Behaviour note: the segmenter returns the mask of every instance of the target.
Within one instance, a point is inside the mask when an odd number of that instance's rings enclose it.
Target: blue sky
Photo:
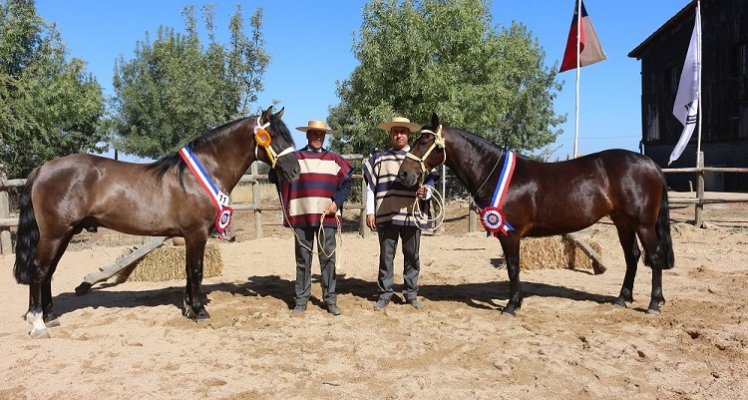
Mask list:
[[[307,140],[292,127],[305,125],[308,119],[325,119],[330,106],[337,104],[336,82],[347,78],[358,63],[352,54],[353,33],[360,29],[363,0],[276,1],[255,0],[251,1],[216,1],[216,22],[219,39],[228,37],[228,21],[237,4],[241,4],[247,19],[258,6],[264,9],[263,33],[272,59],[264,78],[265,89],[255,107],[267,107],[276,98],[286,109],[284,120],[296,134],[297,145],[303,145]],[[626,55],[687,4],[689,0],[586,0],[585,5],[607,56],[607,60],[581,69],[579,151],[585,154],[609,148],[637,150],[641,132],[641,104],[640,62]],[[206,3],[176,0],[140,0],[118,1],[86,0],[37,0],[37,7],[43,19],[55,23],[71,56],[83,59],[106,92],[110,95],[115,59],[120,56],[131,60],[136,42],[145,38],[146,30],[154,36],[160,24],[181,30],[185,27],[181,12],[185,5],[195,5],[197,10]],[[490,5],[494,26],[507,27],[513,20],[526,24],[546,53],[546,66],[559,65],[570,26],[575,0],[492,0]],[[564,158],[573,151],[575,94],[575,71],[571,70],[558,75],[564,86],[555,103],[556,113],[567,114],[569,120],[560,127],[565,131],[551,147],[555,151],[551,158]]]

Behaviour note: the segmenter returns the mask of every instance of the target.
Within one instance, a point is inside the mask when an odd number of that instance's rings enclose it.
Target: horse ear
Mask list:
[[[272,113],[273,107],[272,105],[269,107],[262,113],[260,122],[263,124],[269,122],[273,114]]]
[[[272,116],[276,119],[281,119],[284,113],[285,109],[285,107],[283,107],[280,111]]]
[[[440,125],[438,115],[434,112],[433,111],[431,118],[431,127],[435,128],[436,127]]]

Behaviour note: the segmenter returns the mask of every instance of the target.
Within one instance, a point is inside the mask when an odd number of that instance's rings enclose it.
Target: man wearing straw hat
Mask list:
[[[396,117],[391,120],[378,124],[379,128],[389,133],[392,145],[390,149],[376,153],[364,163],[364,178],[368,184],[366,209],[367,215],[367,226],[372,230],[377,230],[380,247],[378,286],[379,297],[374,306],[374,310],[383,310],[389,303],[393,295],[394,270],[393,265],[398,239],[402,239],[402,250],[404,261],[403,277],[404,281],[403,293],[407,303],[417,309],[423,307],[417,297],[420,269],[419,252],[421,231],[418,223],[413,215],[413,207],[417,197],[424,200],[430,197],[435,180],[439,176],[434,172],[430,173],[424,181],[424,185],[415,190],[403,186],[395,179],[406,153],[410,150],[408,138],[409,134],[420,130],[420,126],[403,117]]]
[[[342,217],[342,207],[351,190],[352,165],[338,154],[323,148],[325,134],[335,134],[334,130],[329,129],[325,121],[310,120],[307,125],[295,129],[306,133],[308,145],[295,152],[301,169],[298,180],[291,182],[281,181],[281,194],[284,213],[284,225],[293,227],[295,238],[296,278],[295,287],[295,304],[294,313],[305,313],[311,294],[311,266],[313,249],[316,248],[321,269],[321,281],[323,297],[328,312],[334,315],[339,315],[341,311],[336,302],[336,282],[335,261],[337,220]],[[277,181],[277,177],[271,171],[270,181]]]

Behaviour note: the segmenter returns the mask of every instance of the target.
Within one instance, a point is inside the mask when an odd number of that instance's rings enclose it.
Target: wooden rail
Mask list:
[[[705,204],[748,202],[748,199],[738,197],[727,199],[728,198],[714,199],[716,198],[707,199],[705,195],[705,174],[709,172],[716,173],[748,173],[748,168],[728,167],[708,167],[704,166],[704,152],[699,152],[697,159],[697,167],[681,168],[662,168],[663,173],[695,173],[697,176],[697,190],[694,198],[674,198],[670,200],[670,204],[694,204],[695,211],[694,224],[698,227],[703,227],[703,209]]]
[[[10,229],[18,226],[18,218],[11,218],[8,190],[21,188],[26,184],[26,179],[7,179],[0,169],[0,254],[11,254],[12,248]],[[241,177],[239,183],[252,184],[252,203],[238,203],[232,204],[234,210],[248,210],[254,212],[255,222],[255,237],[259,238],[263,237],[262,220],[262,211],[281,211],[280,205],[261,205],[259,184],[268,182],[267,175],[258,173],[257,163],[253,163],[250,174],[246,174]],[[362,174],[354,174],[352,178],[354,182],[359,181],[363,200],[359,203],[349,203],[344,206],[349,210],[360,210],[359,233],[366,238],[369,233],[366,223],[365,207],[366,185]],[[349,160],[363,160],[363,155],[351,154],[342,156]]]
[[[670,205],[695,205],[695,226],[703,227],[703,208],[705,204],[748,202],[748,195],[742,197],[738,196],[728,198],[724,197],[720,198],[707,197],[704,187],[704,173],[748,173],[748,168],[708,167],[704,167],[703,152],[699,155],[699,167],[683,168],[663,168],[663,173],[697,173],[697,190],[693,197],[671,196]],[[24,187],[26,179],[6,179],[0,170],[0,254],[9,254],[11,250],[11,239],[9,229],[18,225],[18,218],[11,218],[8,194],[8,189]],[[239,182],[252,185],[253,198],[251,203],[238,203],[233,205],[234,210],[248,210],[254,212],[255,222],[255,237],[262,238],[262,211],[281,211],[280,205],[269,206],[260,204],[259,183],[267,183],[267,175],[257,173],[257,164],[253,162],[252,173],[242,176]],[[360,210],[360,216],[359,233],[365,237],[370,233],[366,225],[365,205],[366,185],[361,174],[353,174],[354,181],[360,181],[362,197],[361,203],[346,204],[346,209]],[[471,206],[468,231],[472,232],[478,229],[477,215]],[[364,156],[358,155],[344,155],[344,158],[351,160],[361,160]]]

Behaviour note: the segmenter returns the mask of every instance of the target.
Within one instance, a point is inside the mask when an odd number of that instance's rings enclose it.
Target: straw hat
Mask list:
[[[323,131],[326,133],[333,133],[331,134],[338,133],[328,127],[326,121],[316,120],[309,120],[307,126],[297,127],[296,129],[300,131],[305,132],[312,130],[319,131]]]
[[[402,117],[393,117],[390,121],[386,121],[381,123],[377,125],[377,127],[388,132],[394,127],[404,127],[409,129],[411,133],[420,130],[421,126],[415,123],[411,123],[409,119]]]

